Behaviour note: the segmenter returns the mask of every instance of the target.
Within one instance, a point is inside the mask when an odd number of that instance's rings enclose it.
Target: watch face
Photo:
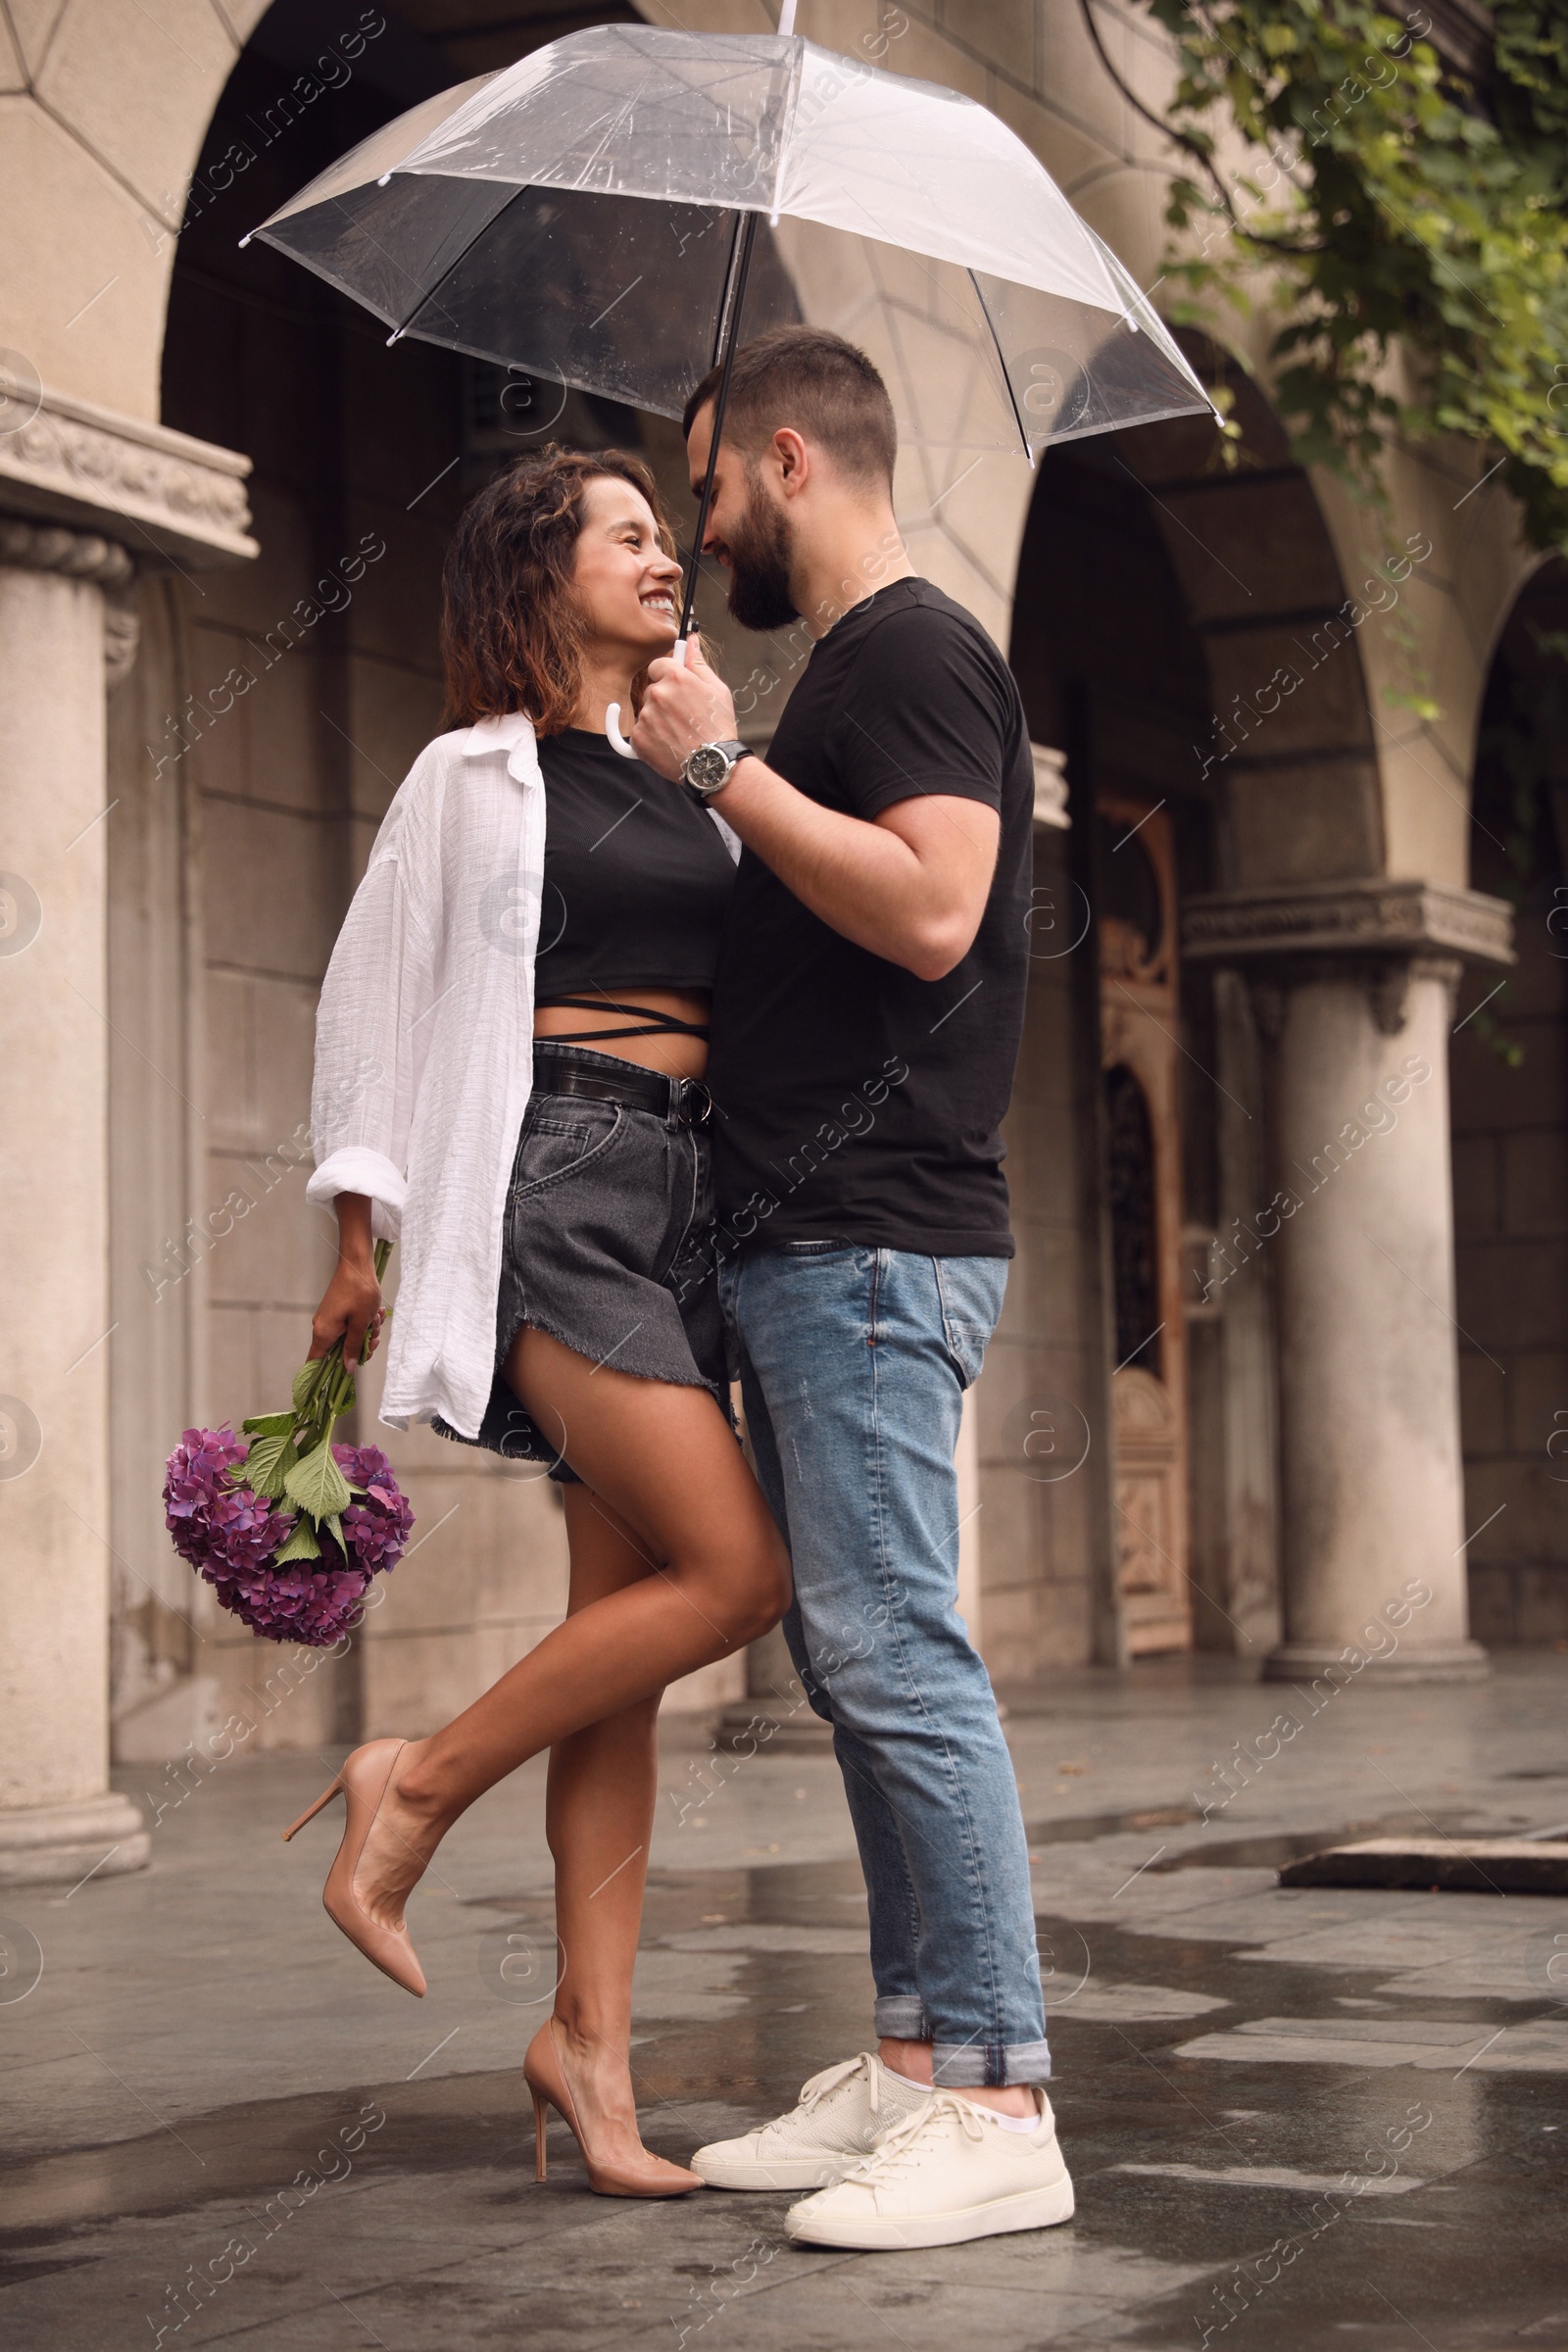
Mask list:
[[[692,754],[686,764],[687,780],[701,790],[712,791],[722,784],[728,773],[731,763],[724,752],[713,745],[705,745]]]

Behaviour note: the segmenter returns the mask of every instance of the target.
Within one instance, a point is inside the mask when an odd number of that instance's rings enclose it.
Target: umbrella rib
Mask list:
[[[430,288],[423,292],[405,319],[399,323],[391,340],[401,339],[408,330],[411,321],[432,302],[481,238],[497,225],[520,199],[531,190],[529,185],[514,190],[514,196],[478,227]]]
[[[997,355],[1026,458],[1033,467],[1035,461],[1025,425],[1020,412],[1004,353],[975,272],[972,268],[966,270]]]
[[[603,119],[604,128],[596,146],[581,169],[589,172],[603,154],[608,143],[617,129],[629,122],[644,91],[648,88],[652,76],[649,69],[644,74],[636,89],[627,96],[617,108],[608,109]],[[588,192],[579,183],[578,192]]]
[[[754,210],[736,211],[730,264],[726,271],[715,340],[715,364],[722,346],[722,370],[714,398],[710,449],[695,529],[692,558],[687,579],[678,635],[682,641],[689,636],[693,618],[704,539],[710,507],[737,337],[759,215]]]

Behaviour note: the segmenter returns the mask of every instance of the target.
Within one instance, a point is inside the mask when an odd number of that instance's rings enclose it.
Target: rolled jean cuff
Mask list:
[[[937,2041],[933,2045],[933,2082],[938,2088],[958,2089],[1042,2084],[1051,2079],[1051,2062],[1048,2044],[1042,2040],[1028,2043],[989,2045],[975,2041],[953,2045]]]
[[[918,1995],[877,1996],[874,2008],[874,2028],[878,2037],[927,2043],[933,2038],[931,2022]]]

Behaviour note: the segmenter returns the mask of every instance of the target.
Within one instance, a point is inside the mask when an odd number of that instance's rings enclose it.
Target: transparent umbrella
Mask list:
[[[1044,445],[1213,407],[1149,299],[1018,138],[984,107],[947,88],[881,71],[792,35],[793,5],[776,36],[712,35],[623,24],[590,28],[423,103],[363,142],[253,232],[367,307],[393,330],[678,418],[693,384],[745,339],[787,320],[834,328],[867,350],[888,382],[902,440],[945,452],[1013,450],[1033,460]],[[688,637],[708,498],[704,490],[679,636]]]

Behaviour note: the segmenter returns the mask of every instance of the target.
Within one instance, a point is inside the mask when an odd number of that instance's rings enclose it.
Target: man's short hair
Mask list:
[[[822,449],[847,477],[860,483],[891,486],[897,450],[897,432],[891,401],[879,371],[863,352],[836,333],[804,325],[786,325],[765,332],[734,353],[722,437],[748,454],[760,450],[780,427],[791,427]],[[722,368],[714,366],[696,387],[684,408],[683,432],[689,437],[697,414],[716,396]]]

